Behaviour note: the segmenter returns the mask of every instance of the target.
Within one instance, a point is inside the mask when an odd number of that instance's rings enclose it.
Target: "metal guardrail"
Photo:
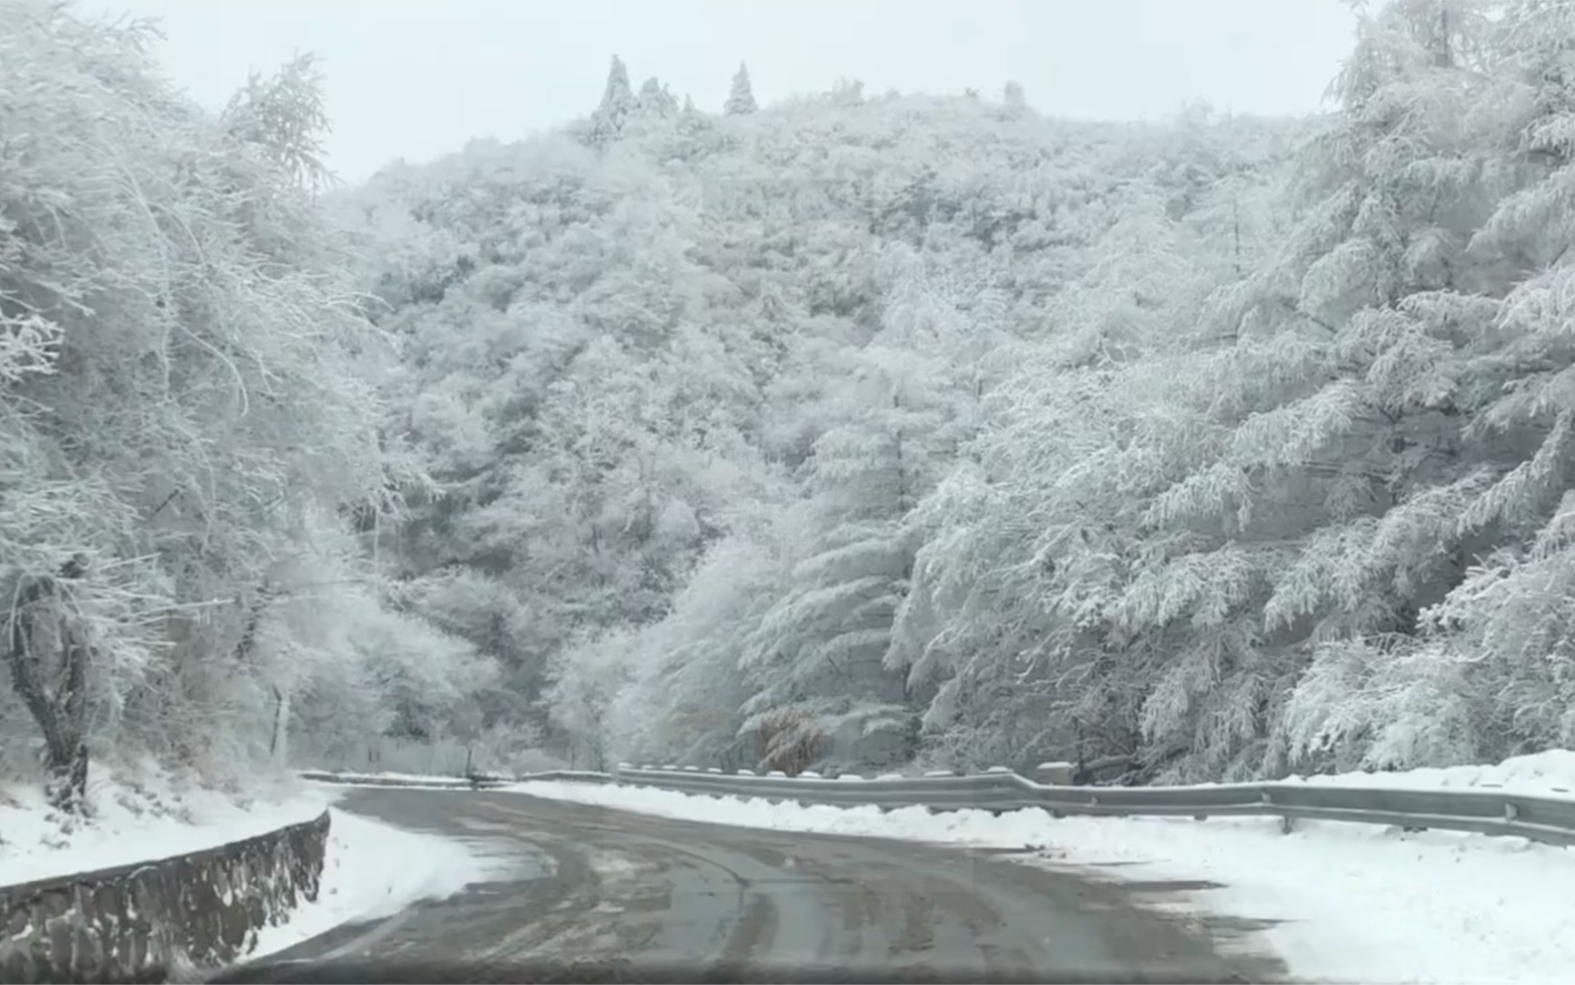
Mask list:
[[[612,781],[611,774],[592,771],[556,770],[511,777],[496,774],[474,774],[467,776],[427,776],[306,770],[295,773],[299,778],[315,782],[345,785],[464,790],[495,789],[524,781],[549,781],[600,784]]]
[[[936,812],[976,809],[998,813],[1038,807],[1056,816],[1160,817],[1260,816],[1279,817],[1288,832],[1296,820],[1322,820],[1395,826],[1410,831],[1434,829],[1516,837],[1557,845],[1575,844],[1575,798],[1518,795],[1486,788],[1467,790],[1416,790],[1275,782],[1181,787],[1084,787],[1036,782],[1001,767],[971,775],[950,774],[819,777],[710,769],[619,765],[612,773],[560,769],[508,778],[493,775],[462,778],[415,778],[305,772],[298,775],[321,782],[456,789],[494,789],[522,782],[540,781],[641,786],[699,795],[753,797],[770,801],[843,807],[874,806],[886,811],[917,806]],[[1053,776],[1065,777],[1064,764],[1047,764],[1040,769]]]
[[[873,806],[886,810],[917,806],[936,812],[975,809],[998,813],[1038,807],[1056,816],[1166,816],[1205,819],[1211,816],[1278,816],[1287,832],[1295,820],[1321,820],[1397,826],[1407,830],[1435,829],[1517,837],[1558,845],[1575,844],[1575,799],[1521,795],[1481,788],[1470,790],[1415,790],[1275,782],[1183,787],[1083,787],[1038,783],[1002,768],[971,775],[798,777],[712,770],[620,766],[607,778],[613,783],[653,787],[691,794],[749,797],[844,807]]]
[[[556,770],[522,775],[512,782],[539,781],[573,782],[595,784],[607,784],[615,781],[615,774],[605,772],[578,770]]]

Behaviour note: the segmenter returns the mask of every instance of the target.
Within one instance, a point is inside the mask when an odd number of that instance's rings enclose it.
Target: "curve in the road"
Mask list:
[[[420,905],[385,921],[341,929],[224,976],[230,982],[552,981],[806,981],[1270,982],[1287,978],[1279,962],[1224,939],[1223,927],[1161,914],[1135,903],[1132,888],[1011,861],[995,853],[926,844],[699,824],[506,793],[359,789],[338,806],[407,827],[493,841],[521,858],[524,874],[513,881],[479,884],[450,899]]]

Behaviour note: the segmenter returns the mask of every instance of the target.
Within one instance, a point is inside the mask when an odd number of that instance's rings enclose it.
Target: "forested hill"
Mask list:
[[[1084,125],[1040,118],[1012,85],[1001,99],[865,95],[858,85],[757,109],[742,70],[722,116],[681,107],[655,79],[635,93],[615,60],[602,106],[576,126],[515,145],[481,144],[429,167],[391,169],[338,205],[362,237],[380,325],[403,339],[405,362],[389,433],[419,449],[442,490],[381,536],[379,555],[400,566],[402,603],[502,660],[510,682],[489,714],[549,720],[544,740],[590,766],[616,757],[725,766],[982,765],[1074,757],[1105,778],[1191,781],[1360,765],[1379,768],[1491,757],[1570,741],[1567,473],[1573,448],[1568,247],[1575,84],[1565,79],[1575,32],[1568,9],[1527,1],[1502,10],[1418,0],[1365,19],[1327,118],[1280,124],[1188,110],[1166,126]]]
[[[791,745],[787,722],[827,734],[825,754],[846,763],[911,759],[920,749],[952,759],[1043,757],[1065,738],[1058,696],[1015,689],[1020,704],[1001,703],[999,672],[958,662],[986,631],[1003,654],[1043,645],[1026,626],[1009,639],[994,612],[954,610],[941,561],[972,563],[951,550],[974,503],[950,514],[975,475],[1029,481],[990,453],[1029,359],[1096,365],[1187,325],[1207,289],[1263,260],[1276,234],[1278,185],[1301,124],[1221,118],[1200,107],[1161,127],[1079,124],[1043,119],[1016,98],[864,96],[856,84],[757,112],[742,73],[723,116],[680,107],[654,79],[635,95],[615,62],[602,107],[567,131],[511,145],[481,144],[427,167],[389,169],[340,205],[367,236],[381,324],[404,342],[403,413],[389,426],[422,449],[445,492],[384,538],[384,554],[402,566],[411,607],[505,661],[518,715],[550,714],[549,742],[569,743],[577,761],[601,765],[613,754],[747,766],[777,753],[759,747],[761,727]],[[1037,370],[1048,394],[1065,387]]]

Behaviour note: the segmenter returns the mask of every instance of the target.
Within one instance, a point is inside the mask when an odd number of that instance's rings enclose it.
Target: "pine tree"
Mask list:
[[[829,97],[833,105],[848,107],[857,106],[864,102],[864,84],[861,80],[845,78],[839,79],[833,86]]]
[[[970,343],[980,341],[981,318],[961,311],[953,287],[916,264],[892,289],[879,333],[863,349],[846,394],[848,419],[818,436],[802,474],[810,497],[786,522],[789,540],[801,553],[787,572],[779,597],[746,645],[742,662],[757,692],[744,708],[751,726],[766,728],[783,717],[827,738],[821,751],[831,759],[886,765],[911,757],[918,723],[905,684],[910,662],[892,656],[894,623],[912,580],[916,530],[907,519],[970,432],[974,389],[967,366]],[[778,744],[796,741],[791,729],[772,735]]]
[[[743,62],[734,77],[729,97],[724,105],[724,114],[729,116],[753,114],[758,108],[753,94],[747,66]]]
[[[1019,115],[1025,113],[1028,109],[1024,90],[1020,83],[1013,81],[1009,81],[1004,85],[1003,96],[1003,101],[1008,113],[1012,115]]]
[[[643,115],[658,119],[671,117],[678,111],[678,105],[676,99],[658,79],[654,76],[647,79],[642,85],[638,99],[639,108]]]
[[[613,56],[604,94],[592,121],[591,141],[594,146],[603,147],[617,139],[621,134],[629,118],[639,108],[639,102],[632,89],[626,67],[619,57]]]

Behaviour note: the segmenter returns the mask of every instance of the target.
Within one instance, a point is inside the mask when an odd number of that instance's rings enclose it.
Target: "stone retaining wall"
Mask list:
[[[0,982],[163,982],[183,968],[223,966],[247,954],[257,930],[277,923],[299,903],[317,898],[330,822],[327,810],[318,818],[264,835],[183,856],[0,888]]]

